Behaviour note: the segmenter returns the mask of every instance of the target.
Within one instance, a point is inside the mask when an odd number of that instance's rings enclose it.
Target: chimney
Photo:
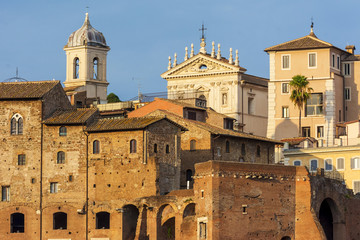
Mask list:
[[[347,51],[348,52],[352,54],[354,54],[355,49],[356,49],[354,45],[347,45],[345,48]]]

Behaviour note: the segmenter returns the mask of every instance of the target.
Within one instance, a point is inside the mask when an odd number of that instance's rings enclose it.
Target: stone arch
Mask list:
[[[318,211],[318,215],[319,221],[321,225],[327,240],[340,239],[345,234],[344,230],[342,226],[344,222],[343,219],[342,215],[339,210],[338,206],[335,201],[331,198],[325,198],[321,203]]]
[[[190,216],[195,216],[196,214],[196,205],[195,203],[191,203],[187,205],[186,205],[183,211],[183,215],[182,213],[183,218]]]
[[[137,226],[139,214],[139,211],[137,207],[131,204],[129,204],[122,207],[123,211],[122,218],[124,219],[122,220],[123,224],[122,233],[123,239],[130,240],[135,239]]]
[[[157,239],[167,239],[172,240],[170,239],[175,239],[175,211],[173,206],[169,204],[165,204],[160,207],[158,212],[157,215]]]

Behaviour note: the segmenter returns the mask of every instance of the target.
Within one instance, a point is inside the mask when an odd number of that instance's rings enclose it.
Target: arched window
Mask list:
[[[226,141],[226,153],[230,153],[230,142],[228,141]]]
[[[135,148],[137,147],[136,144],[136,140],[134,139],[133,138],[130,142],[130,153],[136,153],[137,149]]]
[[[245,156],[246,152],[245,144],[243,143],[242,142],[241,149],[241,155],[244,156]]]
[[[57,164],[64,164],[65,162],[65,153],[63,151],[59,151],[57,154]]]
[[[61,126],[59,129],[59,136],[66,136],[67,134],[67,128],[65,126]]]
[[[57,212],[53,214],[53,228],[54,230],[59,229],[67,229],[67,214],[63,212]]]
[[[157,151],[157,144],[154,144],[154,153],[157,153],[158,149]]]
[[[313,172],[317,171],[318,165],[318,160],[316,159],[312,159],[310,162],[310,171]]]
[[[166,152],[167,154],[170,153],[170,149],[168,143],[166,146]]]
[[[195,151],[196,149],[196,140],[191,140],[190,143],[190,151]]]
[[[98,58],[94,58],[93,61],[93,79],[98,79]]]
[[[79,77],[79,58],[75,58],[74,61],[74,73],[73,75],[74,79],[78,79]]]
[[[260,157],[261,151],[260,147],[261,146],[257,145],[257,157]]]
[[[23,119],[21,115],[17,113],[16,114],[15,113],[11,119],[10,126],[11,128],[10,133],[11,131],[11,135],[22,135],[23,133]]]
[[[100,142],[98,140],[94,140],[96,141],[93,141],[93,154],[99,154],[100,152]]]
[[[110,229],[110,213],[106,212],[100,212],[96,213],[96,229]]]
[[[24,214],[20,213],[12,213],[10,217],[11,221],[10,232],[13,233],[24,233]]]
[[[186,170],[186,181],[192,181],[192,171],[193,170],[190,169]]]

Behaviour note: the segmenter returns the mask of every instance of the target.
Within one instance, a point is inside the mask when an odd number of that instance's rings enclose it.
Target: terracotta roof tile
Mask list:
[[[170,120],[165,117],[142,117],[140,118],[108,118],[98,119],[86,129],[89,132],[113,131],[119,131],[136,130],[143,129],[148,126],[164,119],[168,121],[177,126],[183,130],[188,130],[177,123]]]
[[[293,138],[287,138],[281,139],[281,142],[287,142],[291,145],[297,145],[304,141],[305,140],[309,140],[314,143],[314,142],[318,141],[314,138],[310,137],[295,137]]]
[[[303,37],[290,41],[280,44],[267,48],[263,51],[269,52],[267,51],[273,51],[292,50],[308,49],[319,48],[326,48],[333,47],[333,45],[319,39],[316,36],[308,35],[304,37]]]
[[[245,82],[249,82],[249,83],[262,86],[267,87],[268,85],[268,83],[269,79],[264,78],[260,77],[247,74],[242,74],[242,80],[245,80]]]
[[[41,98],[48,92],[58,84],[61,82],[57,81],[35,81],[33,82],[1,82],[0,85],[0,99],[6,100],[7,99],[39,99]]]
[[[83,124],[97,112],[97,108],[79,108],[75,109],[71,109],[61,110],[56,111],[53,115],[44,121],[44,123],[48,125],[79,124]]]

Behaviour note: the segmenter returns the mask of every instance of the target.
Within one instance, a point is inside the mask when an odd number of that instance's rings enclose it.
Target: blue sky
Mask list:
[[[114,92],[124,101],[137,95],[138,85],[143,93],[166,92],[166,81],[159,76],[167,70],[168,56],[178,53],[178,62],[182,62],[185,47],[193,43],[197,54],[201,35],[198,30],[204,21],[206,29],[207,51],[211,52],[211,42],[221,43],[222,56],[228,57],[230,47],[239,50],[240,65],[248,69],[247,73],[264,77],[269,77],[268,56],[263,50],[267,47],[307,35],[310,30],[311,16],[315,24],[314,31],[319,38],[343,49],[348,44],[360,45],[360,27],[358,15],[360,1],[352,0],[337,1],[333,0],[304,0],[300,1],[284,0],[250,0],[246,1],[234,0],[215,1],[211,0],[135,0],[131,1],[107,0],[98,1],[92,0],[14,0],[0,2],[0,81],[14,76],[18,66],[20,76],[31,81],[53,79],[65,81],[66,60],[63,48],[70,34],[82,26],[88,5],[91,25],[103,33],[111,49],[108,55],[107,76],[109,83],[108,93]]]

